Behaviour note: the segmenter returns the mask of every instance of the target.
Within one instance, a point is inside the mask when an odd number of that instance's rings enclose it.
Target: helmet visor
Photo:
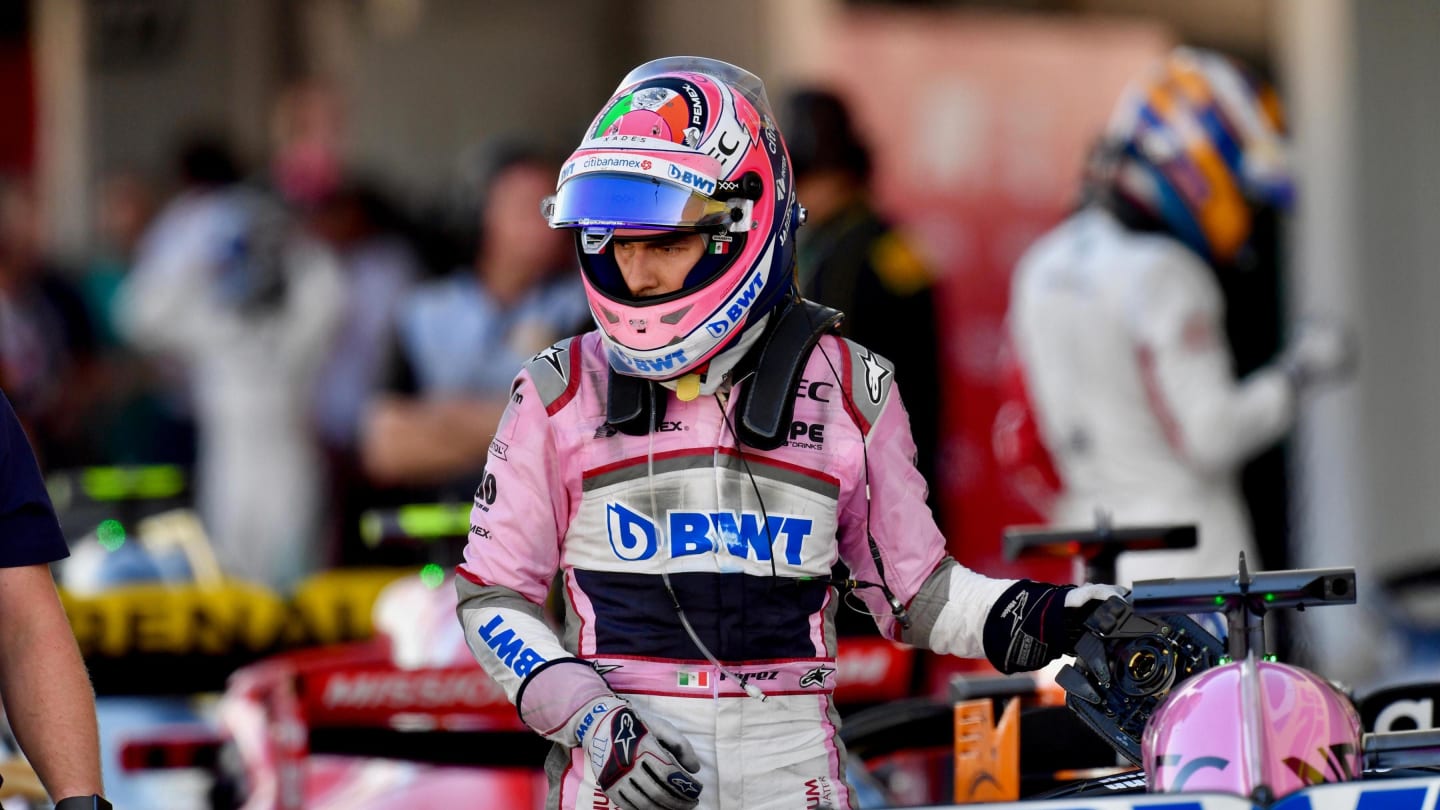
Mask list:
[[[664,229],[696,228],[725,225],[730,214],[730,207],[726,202],[703,195],[691,189],[650,177],[622,174],[594,173],[571,177],[547,203],[547,218],[552,228],[579,227],[591,225],[617,227],[640,227]]]

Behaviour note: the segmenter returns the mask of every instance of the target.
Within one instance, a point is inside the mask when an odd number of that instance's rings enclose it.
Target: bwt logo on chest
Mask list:
[[[785,563],[800,566],[802,546],[813,530],[813,520],[806,518],[772,514],[764,516],[756,512],[712,512],[670,511],[666,517],[666,536],[671,558],[714,552],[723,546],[734,556],[762,561],[770,561],[772,544],[778,541]],[[661,544],[660,528],[652,518],[618,503],[609,503],[606,507],[609,542],[617,558],[628,561],[642,561],[654,557]]]

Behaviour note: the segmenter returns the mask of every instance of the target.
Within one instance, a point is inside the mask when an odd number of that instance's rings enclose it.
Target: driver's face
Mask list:
[[[677,232],[619,231],[614,235],[611,245],[616,263],[631,294],[637,297],[655,297],[675,292],[681,289],[689,272],[705,252],[705,240],[701,234]]]

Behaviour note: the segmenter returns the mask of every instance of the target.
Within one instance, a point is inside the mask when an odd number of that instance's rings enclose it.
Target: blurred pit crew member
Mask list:
[[[939,391],[934,381],[943,379],[939,363],[932,271],[904,235],[876,210],[871,194],[871,152],[854,127],[846,101],[831,91],[817,88],[800,88],[787,98],[781,120],[789,151],[797,194],[807,210],[806,227],[797,234],[797,275],[802,296],[845,313],[839,333],[889,358],[895,366],[896,380],[911,395],[906,406],[917,451],[916,465],[929,485],[928,505],[939,514],[936,455],[939,444]]]
[[[505,142],[494,143],[484,181],[476,184],[484,199],[478,204],[479,241],[470,264],[412,291],[398,306],[390,368],[364,419],[360,449],[365,471],[382,486],[433,488],[443,501],[451,498],[451,482],[463,481],[453,495],[462,501],[486,460],[488,446],[510,395],[514,374],[534,353],[562,337],[578,333],[588,321],[584,294],[576,278],[564,236],[548,230],[535,214],[539,199],[551,188],[556,162],[540,151]]]
[[[556,194],[542,205],[551,227],[572,230],[597,330],[554,345],[533,358],[518,375],[475,498],[469,542],[456,581],[466,641],[483,667],[502,685],[529,726],[552,741],[550,808],[671,808],[853,806],[832,696],[836,676],[834,618],[846,591],[854,591],[888,636],[945,653],[980,657],[1006,672],[1037,668],[1070,649],[1077,619],[1116,589],[991,579],[963,568],[946,555],[913,461],[915,449],[889,361],[833,333],[841,316],[795,293],[794,232],[803,220],[787,152],[759,78],[731,65],[698,57],[672,57],[644,64],[624,79],[561,171]],[[564,629],[558,635],[543,621],[541,607],[556,571],[563,577]],[[856,583],[831,581],[836,561],[847,562]]]
[[[199,133],[187,139],[177,154],[183,190],[167,203],[145,235],[134,266],[117,295],[118,324],[124,337],[139,350],[178,359],[190,384],[198,430],[196,494],[199,513],[225,573],[285,591],[321,567],[324,554],[317,536],[324,519],[324,464],[309,416],[313,387],[344,312],[345,280],[333,251],[301,230],[291,209],[244,177],[224,138]]]
[[[1235,273],[1253,261],[1252,238],[1258,218],[1290,204],[1292,185],[1281,106],[1275,91],[1236,62],[1217,53],[1181,46],[1127,89],[1090,163],[1082,208],[1026,251],[1014,275],[1009,314],[1011,335],[1039,442],[1057,474],[1060,491],[1049,507],[1051,524],[1071,528],[1093,527],[1102,513],[1114,524],[1195,523],[1200,529],[1197,549],[1126,555],[1118,562],[1118,582],[1127,585],[1136,580],[1233,572],[1241,550],[1254,570],[1260,562],[1237,480],[1238,468],[1292,428],[1299,394],[1348,372],[1352,358],[1349,335],[1335,322],[1310,322],[1275,362],[1237,381],[1224,330],[1224,306],[1218,274]]]
[[[68,556],[68,548],[43,483],[34,454],[7,397],[0,393],[0,526],[5,538],[0,547],[0,615],[5,616],[5,636],[0,648],[0,689],[10,730],[48,793],[57,798],[56,810],[111,807],[99,794],[103,792],[95,705],[89,677],[54,584],[48,564]]]

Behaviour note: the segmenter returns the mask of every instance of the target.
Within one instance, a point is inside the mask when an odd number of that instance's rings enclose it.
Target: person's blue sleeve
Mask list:
[[[33,451],[8,399],[0,391],[0,567],[13,567],[49,563],[68,556],[68,549],[43,481]]]

